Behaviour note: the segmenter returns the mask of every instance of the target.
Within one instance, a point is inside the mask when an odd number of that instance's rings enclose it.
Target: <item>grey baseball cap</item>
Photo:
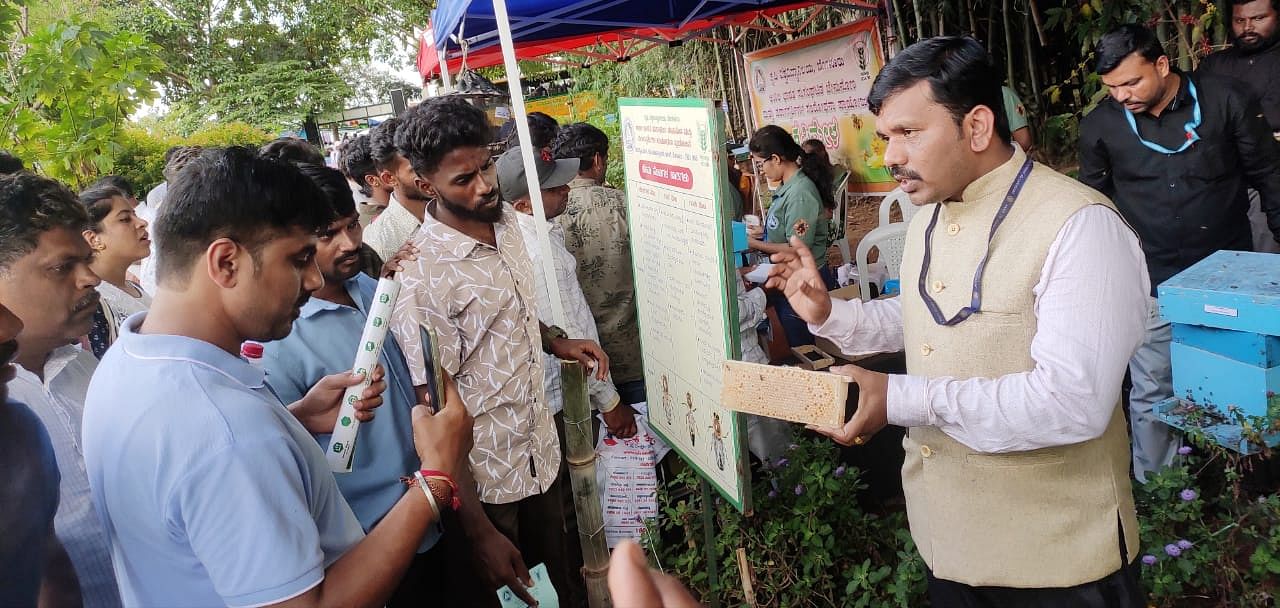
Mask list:
[[[520,147],[514,147],[503,153],[496,161],[496,170],[501,197],[505,202],[513,202],[528,195],[527,181]],[[576,177],[580,164],[578,159],[553,159],[548,150],[534,150],[534,162],[539,179],[540,189],[544,190],[566,185]]]

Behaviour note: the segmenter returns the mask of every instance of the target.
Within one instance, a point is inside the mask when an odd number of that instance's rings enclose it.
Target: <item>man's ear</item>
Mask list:
[[[365,174],[362,179],[364,184],[374,189],[381,189],[384,185],[379,175],[371,174]]]
[[[438,194],[433,184],[429,181],[415,174],[414,181],[415,186],[423,193],[430,198],[435,199],[439,199]]]
[[[216,240],[210,244],[206,250],[204,258],[207,273],[210,279],[221,288],[228,289],[236,287],[239,277],[239,273],[245,269],[244,249],[234,240],[225,237]]]
[[[964,118],[964,137],[968,140],[971,150],[976,153],[983,152],[996,143],[998,137],[995,128],[996,115],[990,108],[984,105],[977,105]]]

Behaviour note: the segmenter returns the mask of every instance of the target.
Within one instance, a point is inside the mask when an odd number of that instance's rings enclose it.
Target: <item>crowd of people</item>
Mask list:
[[[426,100],[343,145],[336,170],[304,140],[280,139],[260,148],[176,148],[166,155],[165,181],[140,200],[127,180],[106,176],[77,194],[0,156],[0,440],[5,446],[0,581],[7,602],[41,606],[372,605],[496,606],[503,585],[532,605],[530,567],[543,563],[564,605],[586,606],[581,550],[567,468],[559,360],[578,361],[589,369],[588,398],[609,434],[632,437],[645,390],[624,192],[606,183],[610,141],[597,127],[536,117],[529,142],[493,129],[483,111],[458,97]],[[1235,45],[1190,75],[1172,66],[1153,31],[1122,25],[1099,40],[1095,66],[1111,95],[1081,122],[1079,180],[1033,162],[1018,140],[999,70],[981,44],[963,36],[923,40],[895,56],[877,76],[868,101],[885,144],[885,164],[915,205],[929,205],[910,226],[901,272],[902,296],[864,302],[832,299],[833,275],[825,258],[839,183],[820,141],[798,143],[782,127],[764,126],[747,143],[756,171],[777,185],[765,220],[750,227],[749,246],[776,262],[765,285],[737,285],[744,359],[764,362],[757,325],[772,306],[792,347],[827,338],[846,355],[905,351],[907,373],[890,375],[852,366],[834,368],[858,384],[858,406],[844,427],[810,429],[856,447],[889,424],[907,428],[902,478],[912,535],[927,567],[934,606],[1144,606],[1137,574],[1138,528],[1131,487],[1171,463],[1182,439],[1151,416],[1154,404],[1172,395],[1168,323],[1159,318],[1154,286],[1218,249],[1250,249],[1280,233],[1280,127],[1274,92],[1234,79],[1255,61],[1275,62],[1277,13],[1269,1],[1235,2]],[[616,550],[610,581],[618,607],[694,605],[680,585],[648,571],[637,547]],[[383,276],[401,281],[377,368],[350,370]],[[324,455],[345,391],[368,382],[354,405],[361,425],[352,472],[333,474]],[[777,454],[789,431],[753,418],[748,443],[762,461]],[[552,247],[541,247],[521,147],[531,147]],[[551,298],[561,298],[566,327],[550,321]],[[1250,228],[1251,201],[1271,233]],[[555,284],[538,271],[549,255]]]

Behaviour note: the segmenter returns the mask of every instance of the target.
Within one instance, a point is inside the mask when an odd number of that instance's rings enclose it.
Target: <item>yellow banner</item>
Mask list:
[[[789,130],[798,143],[812,138],[823,141],[833,162],[847,167],[851,172],[849,190],[856,192],[888,192],[897,186],[883,163],[884,144],[875,134],[875,117],[869,112],[866,100],[875,77],[883,65],[878,29],[874,18],[867,18],[801,39],[745,55],[745,66],[750,79],[750,99],[757,127],[774,124]]]

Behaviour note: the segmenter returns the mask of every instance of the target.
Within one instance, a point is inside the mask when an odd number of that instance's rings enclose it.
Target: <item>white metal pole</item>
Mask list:
[[[532,146],[519,70],[515,55],[511,29],[505,0],[492,0],[507,77],[507,82],[512,104],[512,114],[521,144],[521,153],[536,224],[538,247],[541,251],[542,271],[550,293],[551,315],[554,324],[562,328],[568,326],[560,296],[562,292],[557,282],[545,210],[534,160],[534,150]]]
[[[453,90],[451,77],[447,63],[447,41],[439,54],[442,79],[442,94],[447,94]]]

